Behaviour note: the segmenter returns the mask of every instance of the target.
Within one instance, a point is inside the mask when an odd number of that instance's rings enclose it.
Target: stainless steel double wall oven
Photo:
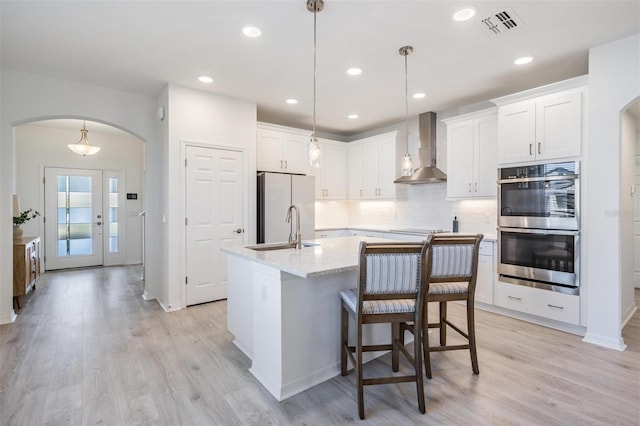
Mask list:
[[[580,225],[579,210],[579,189],[580,163],[575,161],[502,168],[498,169],[498,273],[501,281],[572,294],[579,294]]]

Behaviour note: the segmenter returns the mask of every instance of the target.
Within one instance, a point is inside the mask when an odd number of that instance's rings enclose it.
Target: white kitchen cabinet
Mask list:
[[[492,306],[494,302],[494,297],[493,293],[495,277],[495,259],[494,242],[483,240],[480,245],[479,252],[477,278],[476,282],[475,299],[478,302],[484,303]]]
[[[316,195],[316,200],[342,200],[347,198],[347,144],[340,142],[323,139],[319,139],[320,147],[322,153],[321,164],[319,168],[308,167],[308,172],[316,177],[315,189]]]
[[[495,287],[495,305],[505,308],[553,320],[575,325],[579,325],[580,321],[580,300],[578,295],[572,295],[546,290],[506,283],[498,280]]]
[[[262,171],[266,171],[290,173],[306,173],[307,167],[306,157],[309,138],[309,133],[301,130],[259,123],[256,136],[256,162],[257,170]]]
[[[356,142],[362,146],[361,153],[356,149],[351,155],[349,164],[352,168],[357,161],[356,155],[360,155],[362,159],[362,186],[353,184],[350,187],[350,194],[356,197],[350,199],[395,199],[396,195],[396,190],[394,181],[398,176],[399,170],[399,166],[398,162],[400,157],[398,145],[398,131],[388,133],[364,139]],[[359,170],[355,170],[349,174],[360,181],[356,176]]]
[[[583,95],[581,91],[570,91],[505,105],[498,108],[498,163],[505,164],[556,159],[560,158],[580,156],[582,139],[583,117],[582,99]]]
[[[348,173],[347,171],[348,183],[348,198],[351,200],[355,200],[364,199],[364,144],[360,142],[353,142],[348,144],[347,149]]]
[[[497,112],[496,107],[483,111],[449,119],[443,120],[447,126],[447,198],[457,198],[496,197],[496,178],[498,145],[497,136]]]
[[[354,236],[361,236],[373,238],[385,238],[385,233],[382,231],[363,230],[359,229],[351,229],[351,235]]]
[[[315,231],[315,239],[332,238],[343,237],[352,236],[351,232],[347,229],[333,229],[329,230],[325,230]]]

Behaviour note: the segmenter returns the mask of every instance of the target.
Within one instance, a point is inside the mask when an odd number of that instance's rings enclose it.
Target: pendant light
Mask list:
[[[324,4],[323,0],[307,0],[307,9],[314,14],[313,45],[313,129],[310,140],[308,151],[309,163],[311,167],[320,167],[320,161],[322,154],[316,135],[316,18],[317,12],[323,11]]]
[[[402,159],[401,165],[402,169],[402,176],[411,176],[413,172],[413,162],[411,156],[409,152],[409,137],[408,124],[409,120],[408,105],[408,81],[407,62],[407,58],[413,51],[413,46],[404,46],[399,49],[399,54],[404,57],[405,79],[405,132],[406,144],[407,152]]]
[[[101,147],[90,145],[87,138],[88,132],[86,128],[86,121],[83,122],[83,128],[79,131],[81,131],[81,139],[76,143],[67,145],[72,151],[80,155],[84,156],[91,155],[95,154],[101,150]]]

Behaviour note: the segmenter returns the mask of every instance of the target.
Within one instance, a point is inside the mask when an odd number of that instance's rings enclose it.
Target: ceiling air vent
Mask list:
[[[490,15],[480,21],[480,25],[484,28],[489,30],[492,34],[496,35],[501,34],[509,30],[512,30],[522,26],[522,20],[509,8],[505,8],[504,10]]]

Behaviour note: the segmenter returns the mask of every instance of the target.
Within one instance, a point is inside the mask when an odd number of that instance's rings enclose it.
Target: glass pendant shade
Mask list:
[[[407,152],[402,159],[402,175],[405,176],[411,176],[413,172],[413,163],[411,155]]]
[[[88,132],[86,128],[86,123],[81,130],[81,139],[76,143],[67,145],[69,149],[78,154],[84,156],[91,155],[95,154],[101,150],[101,147],[90,145],[87,138]]]
[[[320,159],[321,161],[322,153],[319,144],[316,138],[312,135],[309,145],[308,155],[309,161],[309,165],[312,167],[319,168],[321,165]]]

